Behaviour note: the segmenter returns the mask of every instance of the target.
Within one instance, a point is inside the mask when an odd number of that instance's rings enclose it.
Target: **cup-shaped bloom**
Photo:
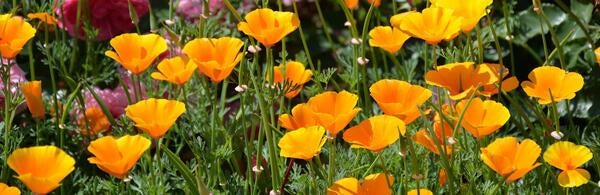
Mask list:
[[[5,195],[19,195],[21,194],[20,190],[16,187],[9,186],[4,183],[0,182],[0,194]]]
[[[396,117],[387,115],[378,115],[365,120],[356,126],[350,128],[343,133],[343,138],[346,142],[350,143],[352,148],[364,148],[376,152],[378,152],[397,141],[401,133],[403,136],[407,130],[403,121]]]
[[[408,11],[406,12],[405,12],[393,15],[394,16],[390,17],[390,23],[392,27],[400,29],[400,26],[407,15],[414,13],[419,13],[415,11]]]
[[[413,140],[418,144],[424,147],[430,151],[438,155],[441,153],[437,146],[438,144],[442,150],[448,155],[452,154],[452,149],[451,145],[446,143],[447,139],[452,136],[452,132],[453,128],[450,124],[446,122],[438,119],[439,120],[434,120],[433,125],[433,129],[435,137],[430,136],[430,134],[424,129],[417,131],[413,137]]]
[[[497,173],[504,177],[508,183],[517,180],[535,168],[542,164],[536,162],[537,158],[540,156],[541,150],[540,146],[534,141],[530,139],[526,139],[519,143],[517,139],[509,136],[509,137],[498,138],[486,147],[481,149],[481,158],[485,164]]]
[[[407,192],[407,195],[433,195],[433,192],[427,189],[423,188],[418,188],[420,189],[414,189]]]
[[[294,61],[287,61],[286,65],[274,66],[274,78],[273,82],[278,83],[286,83],[285,92],[286,90],[285,96],[290,99],[298,95],[302,89],[304,84],[311,80],[312,75],[312,71],[305,68],[304,64]],[[285,82],[283,77],[285,75]],[[284,69],[285,73],[283,73]]]
[[[326,141],[325,133],[325,129],[320,126],[312,126],[310,127],[297,129],[297,130],[288,132],[282,137],[278,143],[278,145],[280,148],[280,156],[290,158],[307,160],[311,160],[315,156],[319,154],[322,147]]]
[[[411,37],[398,29],[387,26],[378,26],[374,28],[369,32],[370,39],[369,40],[369,45],[373,47],[378,47],[392,54],[394,54],[403,46],[404,42]]]
[[[203,74],[210,78],[213,83],[217,83],[220,82],[229,76],[235,67],[241,60],[243,58],[243,54],[239,50],[243,47],[244,43],[239,39],[232,37],[222,37],[220,38],[197,38],[187,43],[182,50],[198,67],[198,70]]]
[[[122,65],[126,69],[135,74],[141,74],[153,63],[156,58],[168,49],[167,42],[160,35],[154,34],[148,34],[142,35],[135,33],[126,33],[115,37],[110,40],[110,44],[114,49],[116,51],[106,51],[105,55],[113,59]]]
[[[386,173],[375,173],[365,177],[362,183],[357,179],[353,177],[344,178],[336,181],[327,189],[327,195],[368,195],[372,194],[383,195],[391,195],[393,190],[389,187],[393,185],[394,177],[388,174],[386,179]]]
[[[493,73],[488,66],[480,66],[474,67],[473,62],[464,62],[460,63],[456,63],[448,64],[436,67],[436,70],[431,70],[426,73],[425,78],[427,84],[445,88],[449,91],[450,99],[457,100],[468,98],[473,93],[477,92],[478,87],[493,84],[498,80],[496,76],[492,76]]]
[[[286,12],[274,11],[268,8],[263,8],[261,9],[257,9],[252,11],[245,16],[245,22],[238,23],[238,29],[247,35],[252,37],[262,44],[266,47],[269,48],[278,42],[286,36],[297,29],[300,23],[298,16],[291,12]]]
[[[39,194],[47,194],[59,186],[61,181],[70,173],[74,170],[75,160],[64,151],[54,146],[33,146],[35,147],[23,148],[18,149],[11,153],[7,160],[7,165],[19,175],[15,177],[23,182],[32,192]]]
[[[490,71],[491,69],[491,76],[496,77],[497,80],[498,81],[492,84],[484,85],[481,94],[488,97],[495,94],[499,93],[498,85],[501,85],[502,91],[508,92],[514,90],[519,86],[519,82],[515,76],[509,76],[509,72],[508,68],[504,67],[503,65],[497,64],[492,64],[484,63],[477,66],[487,66]]]
[[[586,183],[587,183],[590,178],[590,174],[586,169],[578,168],[588,161],[592,159],[593,155],[590,149],[585,146],[576,144],[566,141],[561,141],[553,144],[548,148],[546,150],[543,155],[543,159],[549,164],[563,171],[558,175],[558,183],[563,187],[577,187]]]
[[[412,85],[409,83],[404,81],[388,79],[383,79],[371,85],[369,89],[371,95],[375,100],[378,105],[385,114],[395,116],[403,120],[405,124],[409,124],[419,117],[421,114],[418,107],[428,100],[432,95],[432,91],[417,85]]]
[[[160,99],[148,98],[150,99],[143,100],[135,104],[127,106],[125,109],[125,113],[127,117],[134,121],[135,126],[147,133],[154,138],[161,138],[167,131],[174,124],[178,117],[186,111],[185,104],[175,100]]]
[[[116,139],[112,136],[105,136],[97,139],[91,142],[87,149],[94,157],[87,158],[91,164],[95,164],[103,171],[111,175],[120,179],[125,178],[144,152],[150,147],[151,141],[141,135],[126,135]]]
[[[84,115],[80,116],[78,121],[78,125],[80,129],[80,133],[83,135],[95,135],[102,132],[107,131],[110,127],[110,123],[107,117],[101,109],[100,107],[92,107],[86,109]]]
[[[575,96],[577,91],[581,90],[584,84],[584,80],[582,76],[575,72],[568,72],[560,68],[552,66],[544,66],[533,69],[533,71],[529,73],[528,77],[530,81],[525,81],[521,83],[521,86],[528,96],[538,99],[538,104],[548,104],[553,102],[559,102],[566,99],[573,99]]]
[[[359,4],[359,0],[344,0],[344,2],[345,6],[349,9],[354,9],[358,8]]]
[[[462,113],[463,117],[461,123],[462,126],[476,138],[481,138],[490,134],[494,132],[504,125],[508,121],[510,117],[510,113],[508,109],[500,103],[496,102],[492,100],[486,100],[484,101],[479,98],[473,98],[469,105],[467,100],[463,100],[456,104],[456,109],[460,116]]]
[[[13,59],[21,51],[23,47],[29,40],[35,36],[36,30],[28,22],[24,21],[22,17],[13,16],[10,14],[4,14],[0,16],[0,54],[2,58],[9,59]]]
[[[336,137],[337,133],[344,129],[348,124],[358,113],[361,109],[355,107],[358,101],[358,96],[354,94],[344,91],[338,93],[331,91],[327,91],[310,98],[306,104],[313,110],[313,113],[318,124],[326,129],[332,137]]]
[[[300,128],[318,125],[314,114],[311,108],[305,104],[298,104],[292,108],[291,114],[283,114],[279,116],[279,122],[282,127],[288,130],[295,130]]]
[[[594,51],[596,58],[597,61],[600,66],[600,47],[599,47],[594,50]]]
[[[400,23],[399,28],[411,36],[424,40],[429,44],[436,45],[443,40],[449,41],[455,38],[459,34],[461,29],[462,19],[453,15],[454,11],[450,9],[429,7],[423,10],[421,13],[417,12],[410,12],[406,14]]]
[[[158,72],[152,72],[151,77],[157,80],[163,80],[180,86],[186,83],[190,79],[197,67],[197,65],[193,63],[193,61],[188,59],[187,57],[177,56],[176,57],[162,60],[157,66]]]
[[[28,81],[30,82],[25,82],[20,84],[20,88],[25,98],[27,106],[31,113],[34,118],[39,119],[43,119],[45,114],[45,109],[42,97],[41,81]]]
[[[432,7],[438,7],[452,9],[454,14],[454,16],[462,18],[462,23],[461,28],[463,32],[471,32],[472,30],[477,24],[481,18],[487,14],[487,6],[492,4],[493,0],[431,0]]]

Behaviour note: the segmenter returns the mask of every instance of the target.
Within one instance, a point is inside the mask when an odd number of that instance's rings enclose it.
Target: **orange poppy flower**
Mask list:
[[[177,57],[162,60],[157,66],[158,70],[157,72],[153,72],[151,75],[152,78],[158,80],[163,80],[180,86],[186,83],[190,79],[197,67],[198,66],[186,57],[177,56]]]
[[[467,107],[468,100],[462,100],[456,104],[456,109],[460,116],[462,112],[463,114],[461,125],[475,137],[477,138],[481,138],[494,132],[504,125],[510,118],[510,114],[509,110],[500,103],[496,102],[492,100],[486,100],[484,101],[479,98],[474,98]]]
[[[377,174],[372,174],[365,177],[361,184],[358,179],[351,177],[345,178],[338,180],[331,185],[327,190],[327,195],[368,195],[372,194],[383,195],[391,195],[393,190],[389,187],[393,185],[394,177],[388,174],[386,180],[386,174],[382,173],[375,173]]]
[[[486,66],[492,71],[491,75],[496,77],[497,81],[495,83],[483,86],[483,90],[481,92],[482,95],[490,97],[490,96],[498,93],[499,91],[497,86],[501,83],[502,91],[508,92],[513,90],[517,88],[519,86],[519,82],[515,76],[512,76],[508,77],[509,72],[507,68],[499,64],[491,64],[483,63],[485,64],[480,64],[477,66]]]
[[[32,192],[39,194],[47,194],[59,186],[61,181],[74,170],[75,160],[64,151],[54,146],[35,146],[33,147],[17,149],[11,153],[7,160],[7,165],[19,175],[15,177],[23,182]]]
[[[526,139],[519,143],[515,137],[509,137],[498,138],[486,147],[481,149],[481,158],[486,165],[496,172],[504,177],[508,183],[512,182],[522,177],[535,168],[541,165],[541,163],[536,163],[537,158],[540,156],[541,150],[540,146],[531,139]]]
[[[373,47],[379,47],[392,54],[396,53],[403,45],[403,43],[411,37],[398,29],[387,26],[378,26],[374,28],[369,32],[370,39],[369,40],[369,45]]]
[[[307,103],[307,106],[311,108],[318,124],[326,129],[332,137],[335,137],[339,131],[343,130],[361,109],[355,107],[358,101],[358,96],[354,94],[344,91],[338,93],[331,91],[327,91],[310,98]]]
[[[168,49],[166,41],[160,36],[156,34],[148,34],[142,35],[135,33],[126,33],[115,37],[110,40],[110,44],[114,49],[116,51],[106,51],[105,55],[113,59],[119,63],[125,68],[134,74],[141,74],[153,63],[156,58]]]
[[[408,15],[414,13],[419,13],[415,11],[408,11],[406,12],[405,12],[393,15],[394,16],[390,17],[390,23],[392,27],[400,29],[400,26],[403,21],[406,17]]]
[[[376,7],[379,7],[381,5],[381,1],[383,0],[368,0],[366,1],[370,4],[372,4]]]
[[[445,170],[446,169],[440,169],[439,174],[438,172],[439,178],[439,182],[440,186],[444,187],[447,182],[447,174]]]
[[[322,126],[312,126],[310,127],[297,129],[297,130],[288,132],[282,137],[278,143],[278,145],[281,149],[280,152],[280,156],[284,157],[297,159],[310,160],[315,156],[319,154],[322,147],[326,141],[325,136],[324,138],[325,130]]]
[[[376,152],[378,152],[397,141],[400,134],[404,135],[407,130],[403,121],[395,117],[387,115],[379,115],[367,119],[356,126],[350,128],[343,133],[343,138],[346,142],[350,143],[352,148],[364,148]]]
[[[585,146],[576,144],[566,141],[561,141],[553,144],[547,148],[543,155],[543,159],[549,164],[563,171],[558,175],[558,182],[561,187],[577,187],[587,183],[590,178],[590,174],[586,169],[578,168],[593,158],[593,155],[590,149]]]
[[[128,173],[145,151],[152,145],[150,140],[140,135],[126,135],[116,139],[112,136],[105,136],[97,139],[91,142],[87,149],[94,157],[87,158],[91,164],[95,164],[103,171],[117,178],[122,179],[126,177]]]
[[[285,78],[286,76],[285,82],[289,84],[289,88],[286,87],[286,92],[285,96],[290,99],[298,95],[302,89],[304,84],[311,80],[312,74],[312,70],[306,70],[304,65],[302,63],[294,61],[287,61],[285,68]],[[283,83],[283,73],[284,65],[274,66],[274,78],[273,82],[278,83]]]
[[[420,189],[414,189],[407,192],[407,195],[433,195],[433,192],[427,189],[423,188],[418,188]]]
[[[0,194],[5,195],[19,195],[21,194],[20,190],[16,187],[9,186],[4,183],[0,182]]]
[[[472,31],[473,28],[478,24],[479,20],[487,14],[487,7],[492,4],[493,0],[431,0],[432,7],[447,8],[453,10],[454,16],[462,18],[462,23],[461,27],[462,31],[467,33]]]
[[[245,16],[245,22],[240,22],[238,25],[238,29],[247,35],[254,38],[268,48],[277,43],[286,36],[297,29],[300,24],[298,17],[293,12],[284,12],[274,11],[268,8],[261,9],[257,9],[252,11]]]
[[[402,20],[398,28],[411,36],[424,40],[429,44],[436,45],[443,40],[449,41],[455,38],[460,33],[462,21],[462,18],[454,17],[452,9],[430,7],[423,10],[422,13],[416,12],[411,12],[407,13]]]
[[[449,123],[445,122],[442,125],[442,121],[439,119],[434,119],[433,126],[433,130],[435,135],[435,139],[437,139],[437,142],[447,155],[450,155],[452,152],[452,146],[449,144],[445,144],[448,138],[452,136],[453,127]],[[417,131],[413,137],[413,140],[418,144],[424,147],[435,154],[440,155],[440,152],[435,141],[425,129],[420,129],[422,130]]]
[[[599,47],[594,50],[596,58],[597,61],[600,66],[600,47]]]
[[[426,83],[432,85],[445,88],[449,91],[450,98],[454,100],[458,100],[466,98],[477,91],[478,86],[491,85],[498,81],[498,77],[492,76],[493,72],[489,68],[489,66],[480,66],[474,67],[473,62],[463,62],[461,63],[453,63],[435,67],[437,70],[431,70],[426,73],[425,76]]]
[[[385,114],[395,116],[403,120],[406,124],[410,124],[416,119],[421,116],[421,114],[418,107],[428,100],[432,95],[431,91],[417,85],[412,85],[409,83],[404,81],[388,79],[383,79],[371,85],[369,89],[371,95],[375,100],[378,105]]]
[[[174,100],[159,99],[149,98],[150,99],[143,100],[135,104],[127,106],[125,109],[126,116],[135,122],[135,126],[147,133],[154,138],[161,138],[167,131],[174,124],[178,117],[186,111],[185,104],[181,102]]]
[[[539,98],[538,101],[539,104],[548,104],[553,102],[559,102],[566,99],[573,99],[575,96],[577,91],[581,90],[584,84],[583,76],[575,72],[568,72],[560,68],[552,66],[543,66],[534,69],[533,71],[529,73],[528,77],[530,81],[525,81],[521,83],[521,86],[528,96],[535,98]]]
[[[350,9],[354,9],[358,8],[359,4],[359,0],[344,0],[344,2],[347,8]]]
[[[45,109],[42,97],[41,81],[28,81],[30,82],[25,82],[20,84],[20,88],[25,98],[27,106],[31,113],[34,118],[39,119],[43,119],[45,115]]]
[[[312,110],[308,105],[304,104],[298,104],[292,108],[291,114],[283,114],[279,116],[279,124],[288,130],[295,130],[300,128],[312,126],[317,125],[317,121],[314,114]]]
[[[243,58],[243,54],[239,51],[244,44],[241,40],[233,37],[223,37],[219,38],[198,38],[191,41],[186,44],[183,49],[182,52],[186,54],[192,61],[198,65],[198,70],[203,74],[210,78],[213,83],[217,83],[220,82],[229,76],[235,67],[241,60]]]
[[[27,17],[30,19],[37,19],[44,23],[43,24],[42,27],[48,30],[53,31],[57,24],[57,19],[51,15],[47,13],[43,12],[38,12],[40,13],[33,13],[27,14]]]
[[[36,30],[28,22],[24,21],[21,17],[13,16],[10,14],[4,14],[0,16],[0,54],[2,58],[9,59],[13,59],[21,51],[23,47],[29,40],[35,36]]]
[[[85,112],[85,116],[80,116],[78,123],[80,129],[80,133],[83,135],[89,135],[87,134],[95,135],[99,133],[103,132],[109,129],[110,127],[110,123],[106,115],[105,115],[100,107],[90,107],[92,108],[87,108]],[[87,124],[86,122],[87,119]]]

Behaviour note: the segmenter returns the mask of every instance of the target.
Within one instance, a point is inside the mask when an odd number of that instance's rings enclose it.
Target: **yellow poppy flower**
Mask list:
[[[509,110],[500,103],[496,102],[492,100],[486,100],[484,101],[479,98],[473,98],[467,108],[468,99],[462,100],[456,104],[456,109],[459,115],[463,114],[461,125],[476,138],[481,138],[490,134],[494,132],[504,125],[510,118],[510,114]]]
[[[278,145],[281,149],[280,152],[280,156],[290,158],[307,160],[311,160],[315,156],[319,154],[322,147],[326,141],[326,138],[324,137],[325,129],[320,126],[312,126],[310,127],[297,129],[297,130],[288,132],[282,137],[278,143]]]
[[[432,96],[432,92],[429,90],[417,85],[412,85],[409,83],[404,81],[388,79],[383,79],[371,85],[369,89],[371,95],[381,109],[386,114],[395,116],[403,120],[407,125],[411,123],[416,119],[421,116],[421,114],[418,107],[427,101]]]
[[[150,99],[143,100],[135,104],[127,106],[125,109],[126,116],[135,122],[135,126],[147,133],[154,138],[161,138],[167,131],[174,124],[178,117],[186,111],[185,104],[181,102],[174,100],[159,99],[149,98]]]
[[[5,195],[19,195],[21,194],[20,190],[16,187],[9,186],[4,183],[0,182],[0,194]]]
[[[33,13],[27,14],[27,17],[30,19],[35,19],[39,20],[44,23],[40,23],[38,27],[39,28],[48,29],[46,30],[52,31],[54,30],[57,24],[57,19],[51,15],[47,13],[43,12],[38,12],[40,13]]]
[[[397,141],[400,134],[404,135],[407,130],[403,121],[395,117],[387,115],[378,115],[365,120],[356,126],[350,128],[343,133],[343,138],[346,142],[350,143],[352,148],[364,148],[376,152],[378,152]]]
[[[600,66],[600,47],[599,47],[594,50],[596,58],[597,61]]]
[[[359,4],[359,0],[344,0],[344,2],[345,6],[349,9],[354,9],[358,8]]]
[[[361,184],[358,179],[352,177],[340,179],[333,183],[327,190],[327,195],[369,195],[373,194],[382,195],[392,195],[392,191],[391,187],[394,181],[394,177],[390,175],[387,175],[383,173],[375,173],[365,177]]]
[[[486,147],[481,149],[481,158],[486,165],[505,178],[508,183],[512,182],[522,177],[535,168],[541,165],[541,163],[536,163],[537,158],[540,156],[541,150],[540,146],[531,139],[526,139],[519,143],[517,139],[509,136],[509,137],[498,138]]]
[[[433,192],[429,190],[424,188],[419,188],[421,189],[414,189],[407,192],[407,195],[433,195]]]
[[[528,96],[535,98],[539,98],[538,101],[539,104],[548,104],[553,102],[559,102],[566,99],[572,99],[576,96],[576,92],[582,89],[584,84],[584,80],[582,76],[575,72],[568,72],[560,68],[552,66],[540,66],[529,73],[528,77],[530,81],[525,81],[521,83],[521,86]]]
[[[318,124],[326,129],[332,137],[336,137],[337,133],[344,129],[348,124],[356,115],[361,109],[355,107],[358,101],[358,96],[354,94],[344,91],[338,93],[331,91],[327,91],[310,98],[306,104],[312,111]]]
[[[110,40],[110,44],[114,49],[116,51],[106,51],[105,55],[113,59],[122,65],[126,69],[135,74],[141,74],[152,64],[157,57],[167,50],[167,44],[163,37],[156,34],[148,34],[142,35],[135,33],[126,33],[115,37]]]
[[[268,48],[277,43],[286,36],[297,29],[300,24],[298,17],[293,12],[284,12],[274,11],[268,8],[264,8],[262,9],[257,9],[252,11],[245,16],[245,22],[238,23],[238,29],[247,35],[254,38]]]
[[[92,164],[96,164],[100,169],[109,174],[120,179],[125,178],[130,170],[136,163],[145,151],[152,145],[150,140],[140,135],[126,135],[116,139],[112,136],[105,136],[97,139],[91,142],[87,149],[94,156],[87,159]]]
[[[452,152],[452,148],[450,144],[445,144],[448,138],[452,136],[453,127],[449,123],[445,122],[442,125],[442,121],[440,119],[434,120],[433,125],[433,129],[435,137],[431,137],[427,130],[423,129],[419,130],[414,134],[413,139],[416,143],[424,147],[430,151],[438,155],[441,153],[438,149],[437,145],[440,144],[440,146],[445,152],[449,156]],[[436,140],[433,139],[437,139],[437,143],[436,145]]]
[[[158,80],[163,80],[180,86],[186,83],[190,79],[197,67],[198,66],[186,57],[177,56],[177,57],[162,60],[157,67],[158,71],[151,74],[151,78]]]
[[[25,98],[27,106],[33,117],[37,119],[43,119],[45,115],[45,109],[42,97],[41,81],[28,81],[30,82],[25,82],[20,84],[20,88]]]
[[[292,108],[291,114],[283,114],[279,116],[279,124],[288,130],[294,130],[305,127],[314,126],[318,124],[311,108],[305,104],[298,104]]]
[[[288,83],[289,87],[286,91],[285,96],[290,99],[298,95],[302,89],[304,84],[311,80],[312,74],[312,70],[306,70],[304,65],[302,63],[294,61],[287,61],[285,68],[285,82]],[[283,65],[274,67],[274,78],[273,82],[278,83],[283,83]]]
[[[85,112],[85,116],[80,116],[78,123],[80,129],[80,133],[83,135],[95,135],[104,131],[108,130],[110,127],[110,123],[107,117],[103,112],[100,107],[90,107],[92,108],[87,108]],[[87,119],[87,124],[86,122]]]
[[[197,38],[187,43],[182,50],[198,67],[198,70],[203,74],[210,78],[213,83],[217,83],[220,82],[229,76],[235,67],[241,60],[243,58],[243,54],[239,51],[244,44],[241,40],[233,37],[223,37],[219,38]]]
[[[54,146],[35,146],[33,147],[17,149],[11,153],[7,160],[7,165],[19,175],[15,177],[23,182],[32,192],[39,194],[47,194],[59,186],[61,181],[70,173],[74,170],[75,160],[64,151]]]
[[[373,47],[378,47],[392,54],[396,53],[403,45],[403,43],[411,37],[398,29],[387,26],[378,26],[374,28],[369,32],[370,39],[369,40],[369,45]]]
[[[478,24],[479,20],[487,14],[487,7],[492,4],[493,0],[431,0],[432,7],[436,7],[447,8],[453,10],[454,16],[462,18],[462,23],[461,27],[462,31],[467,33],[472,31],[473,28]]]
[[[436,70],[431,70],[426,73],[425,76],[426,83],[432,85],[445,88],[449,91],[450,99],[457,100],[468,98],[473,93],[477,92],[478,86],[492,85],[499,80],[496,76],[492,76],[493,73],[488,66],[480,66],[474,67],[473,62],[463,62],[459,63],[453,63],[440,66],[437,66]]]
[[[4,14],[0,16],[0,54],[2,58],[9,59],[13,59],[21,51],[23,47],[29,40],[35,36],[36,30],[28,22],[24,21],[21,17],[13,16],[10,14]]]
[[[461,29],[462,19],[457,17],[453,16],[454,12],[450,9],[442,8],[435,8],[431,7],[429,8],[425,8],[421,13],[417,12],[413,12],[407,13],[401,21],[399,28],[403,31],[411,36],[424,40],[429,44],[436,45],[443,40],[449,41],[455,38],[459,34]]]
[[[393,15],[394,16],[390,17],[390,23],[392,27],[400,29],[400,26],[403,21],[406,17],[407,15],[415,13],[419,13],[415,11],[408,11],[406,12],[405,12]]]
[[[558,182],[561,187],[578,187],[588,182],[590,178],[590,174],[587,170],[578,168],[593,158],[593,155],[590,149],[582,145],[577,145],[567,141],[561,141],[553,144],[547,148],[543,155],[543,159],[549,164],[563,171],[558,175]]]
[[[483,88],[481,92],[482,95],[489,97],[492,95],[497,94],[499,91],[497,86],[501,83],[502,91],[508,92],[514,90],[519,86],[519,82],[515,76],[508,77],[509,72],[507,68],[499,64],[490,64],[484,63],[477,66],[486,66],[492,71],[491,76],[495,76],[498,81],[492,84],[484,85],[483,84]]]

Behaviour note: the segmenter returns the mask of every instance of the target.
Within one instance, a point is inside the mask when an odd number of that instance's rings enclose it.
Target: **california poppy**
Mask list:
[[[22,17],[13,16],[10,14],[4,14],[0,16],[0,54],[2,58],[9,59],[13,59],[21,51],[23,47],[29,40],[35,36],[36,30],[28,22],[24,21]]]
[[[431,70],[426,73],[425,76],[426,83],[432,85],[445,88],[449,91],[450,99],[457,100],[468,98],[473,93],[477,92],[478,86],[491,85],[498,81],[498,77],[492,76],[493,73],[489,66],[480,66],[474,67],[473,62],[463,62],[459,63],[453,63],[435,67],[437,70]]]
[[[110,127],[110,123],[107,117],[104,113],[100,107],[93,107],[85,109],[85,114],[79,117],[78,123],[80,130],[81,135],[95,135],[104,131],[108,130]]]
[[[450,136],[451,138],[453,127],[449,123],[445,121],[442,124],[442,120],[437,116],[433,123],[433,130],[435,137],[431,137],[427,130],[423,129],[419,130],[414,134],[413,139],[416,143],[424,147],[430,151],[438,155],[441,153],[437,146],[439,144],[441,149],[449,156],[452,152],[452,146],[446,142]]]
[[[358,100],[358,96],[354,94],[344,91],[339,92],[327,91],[310,98],[306,104],[312,111],[318,124],[324,127],[332,137],[335,137],[339,131],[343,130],[348,123],[352,120],[361,109],[359,108],[355,108]]]
[[[7,165],[19,175],[15,177],[23,182],[32,192],[39,194],[47,194],[59,186],[61,181],[70,173],[75,169],[75,160],[64,151],[54,146],[35,146],[33,147],[17,149],[11,153],[7,160]]]
[[[407,195],[433,195],[433,192],[425,188],[420,188],[418,189],[414,189],[407,192]]]
[[[370,4],[373,4],[373,6],[378,7],[381,5],[381,1],[383,0],[368,0],[366,1]]]
[[[43,119],[45,114],[45,109],[42,97],[41,81],[28,81],[30,82],[25,82],[20,84],[20,87],[21,91],[25,97],[28,109],[29,109],[33,117],[37,119]]]
[[[392,27],[400,29],[400,26],[403,21],[406,17],[408,15],[414,13],[419,13],[415,11],[406,11],[408,12],[404,12],[397,14],[396,14],[391,17],[390,18],[390,23]]]
[[[397,141],[400,134],[404,135],[407,130],[403,121],[395,117],[387,115],[378,115],[365,120],[356,126],[350,128],[343,133],[343,138],[346,142],[350,143],[352,148],[364,148],[376,152],[378,152]]]
[[[449,41],[455,38],[459,34],[461,29],[462,19],[453,15],[454,11],[450,9],[429,7],[431,8],[425,8],[421,13],[417,12],[410,12],[405,15],[399,26],[400,29],[411,36],[424,40],[429,44],[436,45],[443,40]]]
[[[193,63],[194,62],[186,57],[176,56],[177,57],[162,60],[157,66],[158,72],[152,72],[151,77],[157,80],[164,80],[177,85],[182,85],[186,83],[190,79],[197,67],[197,65]]]
[[[126,116],[135,122],[135,126],[147,133],[154,138],[161,138],[167,131],[174,124],[178,117],[186,111],[185,104],[175,100],[160,99],[148,98],[150,99],[143,100],[135,104],[127,106],[125,109]]]
[[[300,24],[298,16],[291,12],[286,12],[274,11],[268,8],[263,8],[261,9],[257,9],[252,11],[245,16],[245,22],[238,23],[238,29],[247,35],[254,38],[268,48],[277,43],[287,35],[296,30]]]
[[[540,146],[531,139],[526,139],[519,143],[515,137],[512,137],[508,137],[498,138],[486,147],[481,149],[481,158],[486,165],[505,178],[508,183],[517,180],[535,168],[541,165],[541,163],[536,163],[537,158],[540,156],[541,150]]]
[[[126,135],[116,139],[112,136],[105,136],[97,139],[91,142],[87,149],[87,150],[95,156],[87,159],[92,164],[96,164],[100,169],[109,174],[120,179],[125,178],[130,170],[136,163],[143,153],[152,145],[150,140],[140,135]]]
[[[584,80],[581,75],[575,72],[568,72],[560,68],[552,66],[542,66],[535,69],[529,73],[528,77],[530,81],[525,81],[521,83],[521,86],[528,96],[535,98],[539,98],[538,101],[539,104],[548,104],[553,102],[559,102],[566,99],[573,99],[575,96],[577,91],[581,90],[584,84]]]
[[[447,174],[445,170],[446,169],[440,169],[439,173],[438,174],[438,181],[440,185],[440,186],[444,187],[447,182]]]
[[[585,146],[576,144],[566,141],[561,141],[553,144],[547,148],[543,155],[543,159],[549,164],[563,171],[558,175],[558,182],[561,187],[578,187],[588,182],[590,178],[590,174],[586,169],[578,168],[593,158],[593,155],[590,149]]]
[[[324,138],[325,130],[322,126],[312,126],[310,127],[302,128],[292,131],[286,132],[277,145],[281,148],[280,152],[280,156],[290,158],[307,160],[311,160],[315,156],[319,154],[322,147],[326,141],[325,136]]]
[[[291,114],[283,114],[279,116],[279,124],[288,130],[295,130],[303,127],[307,127],[317,125],[317,121],[313,112],[311,108],[305,104],[298,104],[292,108]]]
[[[454,15],[458,17],[462,18],[462,23],[461,27],[462,31],[467,33],[472,31],[472,30],[477,24],[481,18],[487,14],[487,7],[492,4],[493,0],[431,0],[432,7],[436,7],[447,8],[453,10]]]
[[[126,69],[135,74],[141,74],[152,64],[157,57],[167,50],[167,44],[163,37],[156,34],[148,34],[142,35],[135,33],[126,33],[115,37],[110,40],[110,44],[114,49],[116,51],[106,51],[105,55],[113,59],[122,65]]]
[[[344,178],[336,181],[327,189],[327,195],[346,195],[350,194],[357,195],[368,195],[372,194],[383,195],[388,195],[392,194],[392,190],[390,187],[393,183],[394,177],[388,174],[386,179],[386,173],[377,173],[366,176],[362,182],[359,182],[359,180],[353,177]]]
[[[20,195],[21,193],[21,192],[17,187],[9,186],[4,183],[0,182],[0,194],[5,195]]]
[[[594,50],[596,58],[597,61],[600,66],[600,47],[599,47]]]
[[[27,17],[30,19],[37,19],[44,23],[43,24],[42,26],[49,30],[53,30],[56,27],[57,23],[57,19],[51,15],[47,13],[43,12],[39,12],[37,13],[33,13],[27,14]]]
[[[344,2],[345,6],[349,9],[354,9],[358,8],[359,4],[359,0],[344,0]]]
[[[429,90],[417,85],[412,85],[409,83],[404,81],[388,79],[382,79],[371,85],[369,89],[372,98],[374,98],[378,105],[385,114],[395,116],[403,120],[405,124],[409,124],[422,115],[418,107],[424,103],[432,96],[432,92]]]
[[[288,61],[285,65],[285,82],[289,85],[286,91],[285,96],[288,98],[292,98],[298,95],[302,89],[304,84],[311,80],[312,75],[312,71],[305,69],[304,64],[294,61]],[[284,83],[283,75],[284,65],[274,66],[274,78],[273,82],[278,83]]]
[[[499,93],[498,87],[501,83],[502,91],[508,92],[515,89],[519,86],[519,82],[515,76],[509,76],[508,68],[504,67],[503,65],[497,64],[492,64],[484,63],[477,66],[487,66],[490,71],[491,69],[491,76],[496,77],[497,81],[493,84],[483,85],[483,89],[481,92],[482,95],[489,96]]]
[[[369,32],[370,39],[369,40],[369,45],[373,47],[379,47],[392,54],[396,53],[403,45],[403,43],[411,37],[398,29],[387,26],[378,26],[374,28]]]
[[[197,65],[200,72],[210,78],[213,83],[217,83],[220,82],[229,76],[235,67],[241,60],[243,58],[243,54],[239,51],[244,44],[241,40],[233,37],[222,37],[220,38],[197,38],[187,43],[184,47],[182,51],[184,53]]]
[[[456,104],[456,109],[459,115],[463,115],[461,125],[476,138],[481,138],[490,134],[494,132],[504,125],[510,118],[510,114],[509,110],[500,103],[496,102],[492,100],[486,100],[484,101],[479,98],[473,98],[467,108],[468,100],[462,100]]]

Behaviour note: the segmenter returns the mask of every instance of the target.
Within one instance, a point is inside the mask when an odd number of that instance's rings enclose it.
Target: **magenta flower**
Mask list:
[[[178,6],[177,4],[176,12],[187,19],[192,20],[199,18],[202,15],[203,11],[203,5],[202,0],[180,0]],[[224,7],[223,6],[222,0],[209,0],[209,12],[214,13]]]
[[[13,96],[18,90],[18,84],[21,82],[27,81],[26,77],[25,76],[25,72],[12,60],[0,59],[0,66],[4,66],[7,64],[11,65],[10,66],[10,90]],[[0,91],[3,91],[6,86],[4,85],[4,81],[5,79],[0,77]],[[4,106],[4,103],[5,97],[3,93],[0,93],[0,105]]]

